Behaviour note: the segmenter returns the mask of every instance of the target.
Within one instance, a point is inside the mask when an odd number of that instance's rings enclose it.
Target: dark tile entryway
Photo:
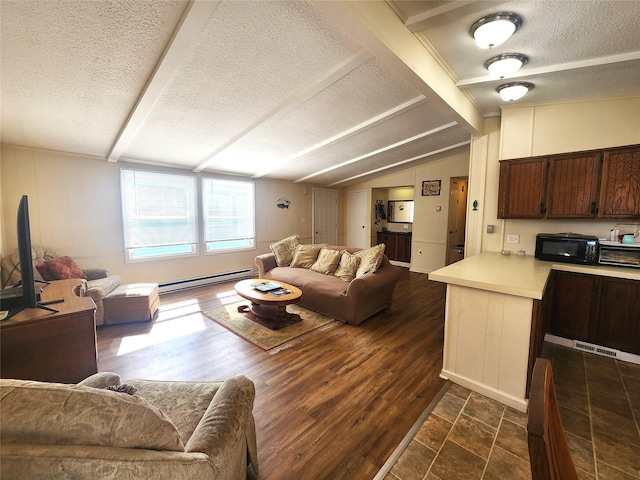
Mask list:
[[[572,456],[580,480],[640,480],[640,366],[545,343],[543,356],[552,360],[557,395],[562,419]],[[452,384],[414,436],[386,476],[384,480],[524,479],[531,479],[526,434],[526,415],[460,386]]]

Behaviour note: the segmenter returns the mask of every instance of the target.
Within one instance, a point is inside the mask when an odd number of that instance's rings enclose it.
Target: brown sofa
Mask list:
[[[92,376],[77,385],[0,379],[0,469],[3,479],[87,478],[176,480],[190,479],[244,480],[252,467],[254,475],[258,473],[255,427],[252,411],[255,394],[254,383],[244,376],[233,377],[223,382],[175,382],[140,380],[130,380],[126,382],[128,392],[110,391],[104,387],[121,385],[118,374],[103,372]]]
[[[391,264],[386,256],[382,257],[382,262],[375,272],[367,273],[348,282],[336,276],[324,274],[305,268],[297,268],[289,266],[281,267],[277,265],[274,253],[261,254],[255,258],[255,263],[258,268],[259,278],[279,281],[293,285],[301,289],[303,293],[298,304],[304,307],[343,322],[353,325],[358,325],[375,314],[392,306],[393,291],[401,274],[401,269]],[[345,250],[350,253],[359,252],[359,248],[322,244],[317,246],[340,251]]]

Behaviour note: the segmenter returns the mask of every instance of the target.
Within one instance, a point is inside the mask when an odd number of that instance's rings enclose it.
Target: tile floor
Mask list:
[[[552,360],[556,391],[569,446],[580,480],[629,480],[640,479],[640,366],[545,343],[543,356]],[[452,384],[386,475],[384,480],[531,479],[526,432],[526,415],[460,386]]]

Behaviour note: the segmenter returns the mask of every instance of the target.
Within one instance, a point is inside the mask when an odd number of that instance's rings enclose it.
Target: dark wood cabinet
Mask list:
[[[602,154],[597,152],[584,155],[572,155],[549,158],[549,179],[546,204],[546,218],[594,218],[597,213],[599,186]]]
[[[553,274],[554,282],[552,307],[549,315],[550,319],[549,330],[552,334],[573,340],[578,340],[635,354],[640,354],[640,281],[559,271]]]
[[[604,155],[601,190],[600,195],[600,205],[599,218],[629,218],[640,217],[640,147],[634,147],[625,149],[605,151]]]
[[[640,354],[640,281],[622,279],[606,277],[602,277],[602,282],[600,294],[600,305],[597,325],[595,335],[595,343],[631,353]]]
[[[385,255],[391,260],[393,260],[408,263],[411,261],[411,235],[405,234],[397,234],[390,232],[381,232],[377,234],[377,244],[384,243],[385,245]]]
[[[500,170],[498,204],[498,218],[588,218],[635,219],[640,218],[640,146],[634,146],[547,156],[507,160],[500,161]]]
[[[555,278],[553,305],[550,322],[550,332],[555,335],[571,339],[586,341],[592,341],[593,335],[594,318],[598,308],[597,302],[600,277],[590,275],[558,271],[553,273]]]
[[[536,158],[534,159],[504,160],[500,162],[500,175],[498,205],[498,218],[543,218],[545,212],[544,207],[547,178],[547,158]]]
[[[44,287],[41,301],[64,300],[53,305],[58,312],[52,313],[39,309],[26,309],[0,324],[0,346],[1,378],[25,379],[50,382],[76,383],[98,371],[95,320],[95,305],[91,297],[81,297],[74,294],[80,283],[79,279],[53,281]]]

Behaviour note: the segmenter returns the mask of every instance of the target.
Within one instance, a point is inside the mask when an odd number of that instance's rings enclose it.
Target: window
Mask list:
[[[121,188],[126,259],[130,261],[180,256],[197,254],[197,238],[196,182],[194,177],[161,173],[128,170],[122,169],[121,174]]]
[[[206,252],[214,252],[252,248],[255,244],[255,191],[254,182],[225,180],[208,178],[203,178],[203,202],[205,242]]]

